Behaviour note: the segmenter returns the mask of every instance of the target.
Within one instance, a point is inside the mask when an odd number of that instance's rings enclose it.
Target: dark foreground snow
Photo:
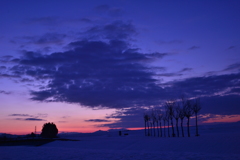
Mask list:
[[[0,159],[21,159],[28,160],[33,159],[38,160],[55,159],[59,160],[63,159],[78,160],[78,159],[85,160],[91,160],[98,159],[96,160],[111,159],[117,160],[128,159],[159,159],[169,160],[174,159],[183,160],[187,159],[200,160],[204,159],[219,160],[224,159],[235,160],[240,159],[240,130],[238,125],[231,128],[227,127],[223,128],[206,127],[201,130],[202,133],[200,137],[175,137],[173,138],[145,137],[143,131],[129,131],[129,135],[120,137],[117,132],[105,133],[84,136],[80,134],[70,135],[72,134],[62,135],[63,136],[74,139],[78,139],[81,141],[55,141],[38,147],[26,146],[18,146],[0,147]]]

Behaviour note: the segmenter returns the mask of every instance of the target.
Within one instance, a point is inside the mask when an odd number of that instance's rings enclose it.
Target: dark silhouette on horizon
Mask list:
[[[196,132],[195,136],[199,136],[198,127],[198,113],[201,109],[203,107],[201,107],[199,98],[196,98],[193,100],[188,99],[183,96],[182,95],[180,100],[172,100],[166,101],[164,110],[160,109],[152,109],[144,113],[143,117],[144,119],[145,131],[145,136],[156,136],[156,129],[158,137],[166,137],[166,128],[168,137],[180,137],[180,134],[178,124],[180,118],[180,123],[181,125],[182,137],[184,137],[184,132],[183,121],[186,116],[187,122],[187,126],[186,124],[188,138],[189,136],[190,138],[190,119],[193,114],[195,114],[195,122]],[[175,120],[176,133],[175,134],[174,125],[174,118]],[[163,126],[161,125],[161,121],[163,121]],[[170,133],[170,127],[171,129],[172,127],[171,135]],[[162,126],[164,130],[162,133]],[[166,123],[167,121],[167,125],[166,127]],[[170,126],[171,123],[171,127]]]
[[[50,123],[45,123],[43,126],[41,136],[44,138],[56,138],[58,133],[58,130],[55,124],[53,123],[48,122]]]

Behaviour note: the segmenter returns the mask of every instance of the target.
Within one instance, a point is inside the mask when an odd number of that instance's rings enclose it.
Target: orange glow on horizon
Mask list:
[[[210,118],[205,121],[201,122],[204,124],[204,123],[208,123],[223,122],[229,123],[232,122],[236,122],[240,121],[240,115],[215,115],[215,116],[214,118]]]

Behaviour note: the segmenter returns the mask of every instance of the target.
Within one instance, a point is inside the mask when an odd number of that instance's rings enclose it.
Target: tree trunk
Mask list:
[[[160,131],[161,137],[163,137],[162,133],[162,129],[161,122],[160,120]]]
[[[157,127],[158,137],[160,137],[159,130],[159,124],[157,120]]]
[[[147,122],[148,128],[148,136],[150,136],[150,131],[149,122]]]
[[[168,121],[168,137],[170,137],[170,133],[169,126],[169,119]]]
[[[188,120],[187,121],[188,133],[188,137],[190,137],[190,126],[189,128],[190,117],[187,117]]]
[[[182,137],[184,137],[183,122],[183,119],[181,119],[181,127],[182,133]]]
[[[197,116],[197,112],[195,116],[196,116],[196,136],[199,136],[198,129]]]
[[[155,122],[153,122],[153,126],[154,138],[156,135],[155,126]]]
[[[145,136],[147,136],[146,125],[146,120],[145,123]]]
[[[164,123],[164,137],[166,137],[166,129],[165,120]]]
[[[150,127],[151,125],[150,129],[151,127],[151,137],[153,135],[153,131],[152,122],[150,122]]]
[[[171,118],[172,131],[172,137],[175,137],[174,129],[173,120]]]
[[[179,137],[179,133],[178,124],[178,119],[176,119],[176,128],[178,137]]]

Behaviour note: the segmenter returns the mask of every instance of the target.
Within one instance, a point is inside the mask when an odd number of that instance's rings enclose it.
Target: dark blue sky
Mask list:
[[[0,1],[0,45],[1,49],[0,58],[0,91],[1,109],[0,118],[2,123],[0,132],[19,132],[23,130],[26,132],[36,125],[40,127],[46,121],[56,122],[62,131],[80,131],[84,132],[112,128],[134,128],[142,127],[142,115],[146,108],[157,106],[170,99],[178,99],[183,93],[189,98],[200,97],[203,108],[201,112],[201,123],[218,122],[232,122],[239,121],[240,110],[239,106],[240,92],[240,22],[239,18],[240,12],[240,2],[236,0],[230,1],[209,0],[211,1],[127,1],[123,0],[107,1],[89,1],[85,2],[72,0],[68,1]],[[13,127],[18,128],[17,131],[11,131]]]

